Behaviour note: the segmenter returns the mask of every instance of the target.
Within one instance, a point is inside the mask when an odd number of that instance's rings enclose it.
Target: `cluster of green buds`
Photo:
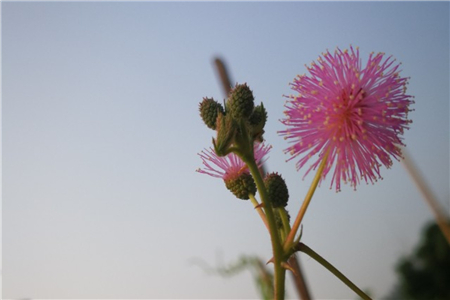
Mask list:
[[[250,89],[247,84],[237,84],[230,93],[229,98],[225,101],[224,106],[212,98],[204,98],[199,107],[201,117],[207,127],[216,131],[216,139],[213,138],[214,152],[219,157],[225,157],[228,155],[236,155],[243,160],[248,159],[255,159],[254,147],[255,141],[262,142],[263,140],[264,127],[267,120],[267,112],[262,104],[255,106],[253,93]],[[223,178],[228,189],[239,199],[249,199],[249,194],[254,195],[256,192],[256,186],[249,172],[234,168],[234,174],[230,174]]]
[[[231,152],[239,152],[244,153],[250,150],[253,151],[253,144],[255,140],[261,142],[263,141],[264,126],[267,120],[267,112],[262,104],[255,106],[253,93],[250,89],[247,84],[237,84],[232,90],[229,97],[226,101],[224,107],[218,102],[211,98],[204,98],[200,105],[200,114],[205,124],[210,128],[217,131],[217,137],[213,141],[214,147],[217,155],[224,156]]]
[[[199,107],[201,117],[207,127],[216,131],[216,137],[213,141],[215,158],[208,158],[219,163],[224,171],[222,178],[227,188],[239,199],[248,200],[250,195],[255,195],[257,188],[253,178],[244,162],[247,159],[252,159],[258,163],[268,150],[254,145],[262,143],[264,130],[267,119],[267,113],[262,103],[255,107],[253,93],[247,84],[236,84],[223,106],[212,98],[204,98]],[[283,178],[277,173],[272,173],[265,176],[264,183],[271,206],[275,209],[283,209],[287,204],[289,196],[287,187]]]

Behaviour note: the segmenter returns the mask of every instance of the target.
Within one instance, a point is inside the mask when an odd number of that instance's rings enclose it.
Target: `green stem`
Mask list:
[[[366,300],[371,300],[371,298],[367,295],[338,270],[332,265],[322,257],[310,248],[304,244],[303,243],[299,243],[297,247],[297,250],[305,253],[315,260],[336,276],[338,278],[351,289],[363,299]]]
[[[291,230],[284,244],[284,250],[289,250],[294,244],[295,236],[298,230],[302,220],[305,214],[309,204],[313,196],[321,177],[329,155],[329,151],[327,151],[323,157],[315,176],[301,207],[298,213]]]
[[[286,238],[289,231],[286,231],[285,228],[285,224],[282,224],[282,226],[278,226],[281,224],[277,224],[278,228],[279,235],[280,237],[280,241],[282,245],[283,243],[283,242]],[[281,212],[280,208],[274,208],[274,214],[279,216],[275,218],[277,219],[279,218],[283,223],[282,219]]]
[[[280,214],[282,221],[283,224],[284,238],[282,242],[284,242],[284,241],[289,233],[291,229],[288,218],[287,212],[285,208],[283,206],[282,208],[278,208],[278,210]]]
[[[280,300],[284,299],[285,286],[285,270],[282,268],[281,263],[283,259],[283,249],[278,232],[272,206],[269,200],[266,188],[262,177],[254,158],[242,157],[242,158],[247,165],[255,181],[261,200],[263,204],[268,224],[271,240],[273,253],[274,273],[274,299]]]
[[[249,197],[252,203],[260,216],[268,231],[270,232],[269,226],[267,222],[267,219],[263,211],[259,205],[258,201],[256,200],[253,194],[249,194]]]

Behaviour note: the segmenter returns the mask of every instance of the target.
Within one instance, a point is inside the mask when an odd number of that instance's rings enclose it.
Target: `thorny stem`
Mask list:
[[[266,219],[265,214],[263,220],[271,236],[274,258],[275,272],[274,299],[284,299],[284,293],[285,271],[281,266],[281,261],[283,250],[276,228],[272,207],[270,205],[264,209],[268,215]],[[251,172],[257,185],[263,204],[267,206],[267,193],[260,172],[257,167],[253,157],[249,160],[254,163],[249,165],[249,161],[245,161]],[[227,98],[231,90],[231,81],[224,62],[221,59],[217,58],[215,60],[216,66],[220,76],[225,95]],[[260,207],[257,212],[262,211]],[[266,196],[263,198],[262,193]]]
[[[288,250],[293,246],[293,242],[302,220],[306,212],[308,206],[310,202],[322,175],[325,166],[329,155],[329,151],[327,151],[323,157],[315,176],[306,196],[301,207],[290,232],[284,244],[284,250]]]
[[[274,273],[274,299],[280,300],[284,299],[285,285],[285,269],[282,268],[281,263],[283,259],[283,250],[275,220],[273,209],[268,197],[266,188],[263,181],[262,177],[254,158],[242,157],[242,158],[247,165],[255,181],[266,214],[271,240],[273,253]]]
[[[289,257],[289,264],[293,267],[295,271],[292,275],[292,279],[294,282],[297,289],[298,294],[302,300],[309,300],[311,299],[305,280],[302,270],[300,267],[298,259],[295,253]],[[260,216],[268,231],[270,233],[269,227],[268,225],[266,216],[261,208],[260,204],[254,196],[253,194],[249,194],[249,198]],[[285,235],[290,231],[290,225],[288,219],[287,212],[283,207],[280,212],[283,224],[283,228]]]
[[[269,225],[268,225],[266,216],[263,211],[259,205],[258,201],[255,198],[253,194],[249,194],[249,197],[251,201],[254,206],[254,207],[260,216],[268,231],[270,232]]]
[[[367,295],[338,270],[332,265],[322,257],[313,250],[306,245],[302,243],[298,243],[297,250],[305,253],[315,260],[336,276],[338,278],[351,289],[363,299],[366,300],[371,300],[371,298]]]

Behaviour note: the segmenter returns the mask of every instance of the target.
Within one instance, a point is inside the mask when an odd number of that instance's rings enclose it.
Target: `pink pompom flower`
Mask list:
[[[399,145],[404,145],[400,137],[411,122],[408,118],[409,106],[413,103],[412,96],[406,94],[408,79],[399,76],[399,64],[394,64],[395,60],[390,56],[384,60],[384,53],[370,54],[366,66],[362,67],[358,48],[348,50],[336,50],[333,55],[328,51],[318,58],[318,63],[313,62],[308,68],[310,75],[298,75],[290,87],[299,94],[288,96],[284,120],[280,121],[289,128],[278,133],[290,141],[291,145],[284,152],[292,154],[289,160],[300,157],[296,164],[297,170],[301,168],[313,157],[317,157],[307,171],[305,176],[319,164],[324,155],[328,152],[328,158],[321,179],[334,167],[330,188],[334,183],[337,191],[341,190],[341,182],[348,183],[355,188],[361,179],[372,183],[380,177],[380,166],[384,164],[388,169],[392,164],[391,156],[398,160],[401,156]]]
[[[204,167],[203,169],[199,168],[197,172],[209,175],[217,178],[221,178],[225,181],[234,180],[244,173],[250,173],[247,166],[238,155],[231,153],[222,157],[217,156],[213,148],[208,149],[210,150],[204,150],[198,154],[202,159]],[[258,167],[261,167],[265,161],[265,157],[271,149],[270,145],[265,145],[262,143],[255,143],[254,148],[254,156]]]

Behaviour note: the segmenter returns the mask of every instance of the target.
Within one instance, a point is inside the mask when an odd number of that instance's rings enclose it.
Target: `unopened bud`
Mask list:
[[[214,147],[215,151],[218,156],[224,156],[228,154],[227,150],[233,142],[236,134],[236,126],[235,122],[229,114],[225,115],[219,112],[216,122],[217,132],[217,138],[213,142]]]
[[[274,208],[285,207],[287,204],[289,197],[288,189],[284,180],[278,173],[271,173],[265,176],[264,181],[267,191],[270,202]]]
[[[252,92],[246,84],[237,84],[231,92],[230,97],[228,101],[228,106],[234,119],[239,120],[243,119],[248,119],[252,113],[254,108],[254,98]]]
[[[255,194],[257,190],[256,186],[252,177],[249,173],[242,173],[240,176],[234,179],[229,179],[225,180],[226,187],[238,198],[244,200],[248,200],[249,198],[249,194],[255,195],[253,194]]]
[[[221,104],[211,98],[203,98],[203,101],[200,103],[199,108],[201,117],[205,124],[211,129],[216,130],[216,121],[219,114],[220,113],[224,114],[224,110]]]
[[[263,130],[267,120],[267,113],[262,103],[260,103],[262,104],[255,107],[253,112],[249,119],[250,127],[253,137],[261,142],[262,142],[262,135],[265,131]]]

